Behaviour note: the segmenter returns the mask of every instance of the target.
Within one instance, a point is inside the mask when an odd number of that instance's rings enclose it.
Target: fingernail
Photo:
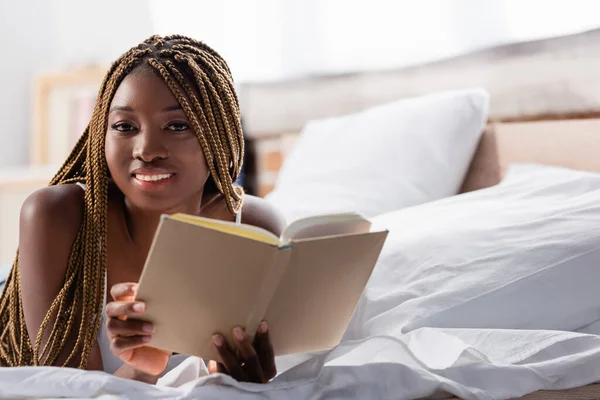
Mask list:
[[[212,336],[212,340],[213,342],[216,347],[220,347],[223,346],[223,340],[221,336],[217,334],[216,334]]]
[[[259,325],[259,330],[258,328],[259,333],[264,334],[268,332],[268,326],[266,321],[262,321]]]
[[[133,305],[133,311],[136,312],[140,313],[144,312],[145,308],[145,305],[142,303],[137,303]]]
[[[143,336],[141,340],[142,340],[142,342],[146,343],[151,341],[152,337],[150,336]]]
[[[236,327],[233,331],[233,334],[236,340],[240,342],[245,340],[245,334],[244,332],[240,327]]]
[[[149,323],[146,323],[142,325],[142,330],[145,332],[152,333],[153,331],[153,325]]]

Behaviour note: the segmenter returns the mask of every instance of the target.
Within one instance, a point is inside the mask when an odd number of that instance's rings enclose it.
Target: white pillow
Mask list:
[[[290,222],[298,218],[318,214],[345,212],[357,212],[369,218],[382,213],[456,194],[465,175],[487,120],[489,99],[488,93],[480,88],[459,91],[445,92],[393,102],[350,115],[311,122],[307,124],[280,170],[274,190],[265,197],[282,211]]]
[[[386,214],[373,219],[375,229],[385,227],[391,231],[348,330],[346,339],[382,334],[407,332],[422,327],[457,328],[494,328],[574,330],[600,319],[600,298],[597,291],[600,278],[600,174],[537,165],[518,165],[511,168],[504,181],[493,187]]]

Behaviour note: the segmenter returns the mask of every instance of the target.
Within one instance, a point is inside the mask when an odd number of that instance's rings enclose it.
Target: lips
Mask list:
[[[136,185],[141,189],[147,191],[155,191],[165,189],[169,184],[175,174],[166,170],[153,168],[149,169],[137,169],[132,172],[132,176]]]

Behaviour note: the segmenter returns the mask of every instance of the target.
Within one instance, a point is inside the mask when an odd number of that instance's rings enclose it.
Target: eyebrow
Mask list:
[[[176,105],[169,106],[164,108],[162,111],[165,112],[173,111],[182,110],[182,108],[180,104],[176,104]]]
[[[131,107],[127,106],[113,106],[110,110],[109,112],[120,111],[125,111],[132,112],[133,110]]]
[[[118,105],[112,107],[109,112],[111,113],[115,111],[121,111],[132,112],[134,111],[132,107],[126,106],[118,106]],[[180,104],[176,104],[163,108],[162,112],[166,112],[173,111],[182,110],[182,108]]]

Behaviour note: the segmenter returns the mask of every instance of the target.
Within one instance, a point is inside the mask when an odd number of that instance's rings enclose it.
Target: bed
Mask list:
[[[508,167],[514,163],[537,163],[600,173],[600,121],[594,112],[585,117],[569,118],[528,117],[523,120],[503,121],[488,121],[461,188],[460,193],[472,192],[497,185],[502,179]],[[262,186],[262,194],[266,194],[273,188],[274,180],[281,164],[285,162],[286,156],[293,148],[299,133],[287,132],[280,135],[266,135],[254,145],[260,150],[256,158],[265,160],[257,168]],[[524,399],[600,399],[600,384],[591,384],[566,390],[550,391],[538,391],[525,396]]]
[[[498,184],[509,164],[516,162],[534,162],[596,172],[600,172],[600,157],[597,156],[600,150],[600,120],[593,118],[588,119],[574,119],[497,123],[491,123],[483,136],[462,189],[464,191],[476,190]],[[529,400],[575,399],[579,400],[600,399],[600,383],[562,391],[541,391],[522,397]]]
[[[462,188],[463,192],[481,189],[499,183],[508,165],[517,162],[534,162],[596,172],[600,172],[600,157],[597,156],[600,150],[600,120],[592,117],[588,119],[567,119],[496,123],[490,123],[483,136]],[[571,399],[575,400],[600,399],[600,384],[593,384],[582,387],[560,391],[540,391],[524,396],[523,399],[534,400]]]

